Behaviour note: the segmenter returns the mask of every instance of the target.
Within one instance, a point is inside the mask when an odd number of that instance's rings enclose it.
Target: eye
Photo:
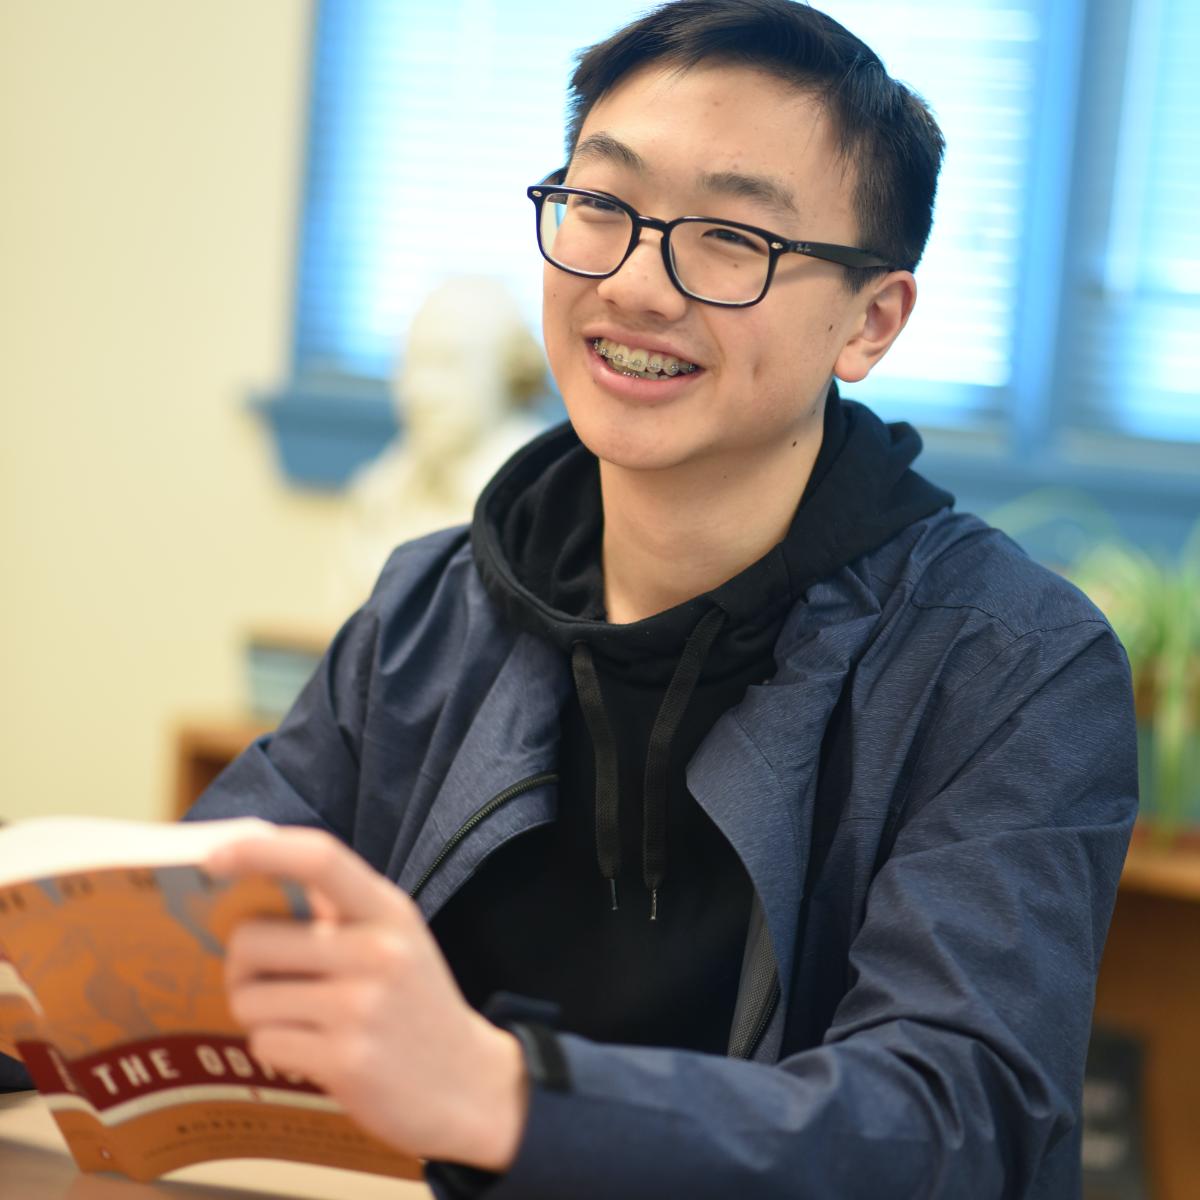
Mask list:
[[[622,210],[614,203],[599,196],[587,196],[571,195],[569,199],[570,207],[604,215],[623,214]]]
[[[707,226],[704,231],[703,236],[705,240],[718,242],[731,248],[742,249],[756,253],[766,253],[766,248],[761,238],[755,236],[733,228],[722,226]]]

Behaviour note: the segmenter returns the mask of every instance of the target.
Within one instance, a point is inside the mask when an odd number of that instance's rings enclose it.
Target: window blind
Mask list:
[[[319,6],[296,346],[298,370],[379,377],[390,374],[412,316],[429,291],[448,276],[486,273],[506,280],[535,329],[540,327],[541,263],[534,237],[533,209],[523,190],[562,164],[566,82],[575,50],[604,38],[645,6],[613,1],[595,9],[548,0],[447,0],[429,5],[380,0],[339,0]],[[462,202],[467,188],[475,195],[471,207]]]
[[[906,82],[929,103],[946,136],[947,147],[930,243],[917,273],[919,300],[908,329],[865,384],[856,385],[853,393],[887,412],[895,396],[903,409],[916,401],[930,421],[954,425],[975,417],[999,415],[1011,379],[1030,167],[1036,130],[1033,118],[1041,35],[1039,0],[972,0],[899,5],[868,0],[826,0],[820,6],[872,46],[893,76]]]
[[[1200,93],[1196,65],[1200,58],[1200,6],[1192,0],[1134,0],[1126,33],[1126,59],[1112,180],[1090,180],[1089,203],[1108,206],[1096,245],[1089,247],[1075,282],[1072,311],[1068,319],[1068,396],[1081,427],[1170,440],[1200,440]]]

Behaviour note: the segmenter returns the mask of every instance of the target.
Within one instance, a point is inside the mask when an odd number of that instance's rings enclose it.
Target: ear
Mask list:
[[[857,328],[843,346],[834,365],[834,374],[844,382],[860,382],[884,355],[906,325],[916,301],[916,282],[912,272],[895,271],[881,277],[863,291],[855,308],[859,314]]]

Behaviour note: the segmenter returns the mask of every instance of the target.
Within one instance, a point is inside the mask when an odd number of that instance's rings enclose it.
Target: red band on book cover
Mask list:
[[[189,1034],[157,1037],[122,1043],[96,1054],[67,1059],[49,1042],[18,1042],[18,1049],[38,1089],[46,1095],[70,1093],[80,1096],[100,1111],[134,1098],[171,1089],[217,1084],[321,1094],[323,1090],[302,1078],[273,1070],[250,1055],[245,1038],[226,1035]]]

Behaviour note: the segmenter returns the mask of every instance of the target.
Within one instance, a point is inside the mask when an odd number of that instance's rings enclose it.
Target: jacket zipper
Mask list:
[[[764,1034],[773,1017],[780,998],[780,987],[777,978],[766,1003],[761,1011],[745,1050],[745,1056],[747,1060],[752,1059]]]
[[[750,940],[739,986],[738,1002],[727,1054],[734,1058],[752,1059],[777,1009],[781,996],[781,985],[760,903],[757,898],[752,911],[748,933]],[[744,1002],[746,1011],[741,1013]]]
[[[473,814],[449,839],[422,876],[412,888],[410,894],[414,900],[450,854],[471,831],[498,809],[517,796],[538,787],[557,782],[558,776],[556,772],[544,772],[513,784],[499,793]]]
[[[410,895],[414,901],[446,859],[463,839],[475,828],[506,803],[520,795],[535,788],[558,782],[557,772],[545,772],[515,783],[499,793],[478,810],[451,836],[422,876],[412,888]],[[752,1057],[773,1016],[780,997],[779,983],[776,979],[768,997],[762,1008],[744,1052],[747,1059]]]

